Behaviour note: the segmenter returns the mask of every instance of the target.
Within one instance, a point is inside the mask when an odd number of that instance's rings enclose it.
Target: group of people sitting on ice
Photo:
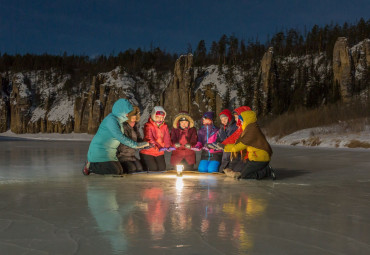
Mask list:
[[[269,164],[272,153],[272,149],[260,129],[257,123],[256,113],[246,106],[239,107],[232,112],[226,108],[219,115],[221,123],[221,128],[214,127],[214,112],[207,112],[203,114],[201,128],[197,131],[195,127],[193,118],[186,112],[181,112],[174,117],[171,132],[165,122],[166,112],[161,106],[155,106],[143,130],[144,138],[140,134],[137,125],[140,119],[140,109],[136,106],[132,106],[130,102],[125,99],[119,99],[113,106],[112,111],[101,123],[97,132],[90,144],[88,152],[88,161],[83,169],[83,174],[87,175],[91,173],[100,174],[121,174],[145,171],[165,171],[166,167],[164,152],[172,152],[170,163],[174,166],[182,164],[185,170],[193,170],[196,163],[196,151],[201,151],[201,157],[198,167],[198,172],[209,173],[221,172],[233,178],[254,179],[260,179],[271,176],[275,180],[275,173]],[[139,149],[140,161],[135,155]]]

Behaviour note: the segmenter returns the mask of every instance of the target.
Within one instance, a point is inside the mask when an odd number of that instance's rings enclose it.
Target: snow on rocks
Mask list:
[[[273,137],[269,138],[269,142],[273,144],[301,146],[329,147],[338,148],[366,148],[370,149],[370,126],[367,126],[364,131],[356,132],[346,132],[340,124],[335,124],[337,125],[333,125],[322,127],[310,128],[302,130],[297,131],[281,138]]]
[[[66,124],[69,120],[73,119],[74,114],[73,107],[74,103],[73,100],[71,100],[67,98],[64,98],[54,103],[47,115],[48,120],[53,122],[59,122],[62,124]]]

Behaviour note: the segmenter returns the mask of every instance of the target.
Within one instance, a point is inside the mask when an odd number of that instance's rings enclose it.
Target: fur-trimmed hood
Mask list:
[[[193,128],[194,126],[194,121],[189,114],[185,112],[180,112],[182,113],[177,114],[174,119],[173,124],[173,128],[178,128],[179,126],[179,120],[182,118],[186,118],[189,122],[189,128]]]
[[[136,123],[140,121],[140,110],[137,106],[133,106],[133,110],[129,113],[128,114],[128,118],[127,122],[131,120],[130,119],[131,117],[136,115]]]

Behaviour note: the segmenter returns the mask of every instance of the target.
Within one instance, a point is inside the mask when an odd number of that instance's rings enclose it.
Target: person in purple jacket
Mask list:
[[[207,144],[215,143],[217,139],[218,128],[214,126],[213,122],[214,112],[205,112],[202,118],[202,127],[198,131],[198,142],[194,148],[202,149],[201,158],[198,168],[198,172],[207,172],[209,173],[218,172],[219,167],[222,159],[222,151],[217,151],[213,149],[208,149]]]

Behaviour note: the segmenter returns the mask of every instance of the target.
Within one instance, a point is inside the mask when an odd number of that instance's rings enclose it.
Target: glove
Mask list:
[[[216,145],[215,143],[215,149],[218,150],[224,150],[225,146],[225,145],[221,143],[217,143]]]
[[[200,151],[201,149],[197,147],[193,147],[192,149],[191,147],[191,150],[196,151]]]
[[[181,147],[181,144],[180,143],[176,143],[174,144],[175,148],[177,148]]]
[[[150,145],[143,148],[144,149],[149,149],[155,147],[155,145],[153,144],[148,144]]]
[[[216,145],[217,147],[216,143],[207,143],[206,146],[208,149],[216,149]]]
[[[167,147],[167,152],[170,152],[177,149],[173,147],[169,147],[168,149]]]
[[[142,149],[149,146],[149,143],[147,142],[140,142],[138,143],[137,144],[137,145],[136,149]]]
[[[202,148],[203,150],[208,151],[209,151],[209,147],[208,149],[206,146]]]
[[[187,149],[191,149],[191,145],[189,144],[185,144],[185,148]]]
[[[163,152],[168,150],[168,148],[164,147],[163,147],[158,150],[161,152]]]

